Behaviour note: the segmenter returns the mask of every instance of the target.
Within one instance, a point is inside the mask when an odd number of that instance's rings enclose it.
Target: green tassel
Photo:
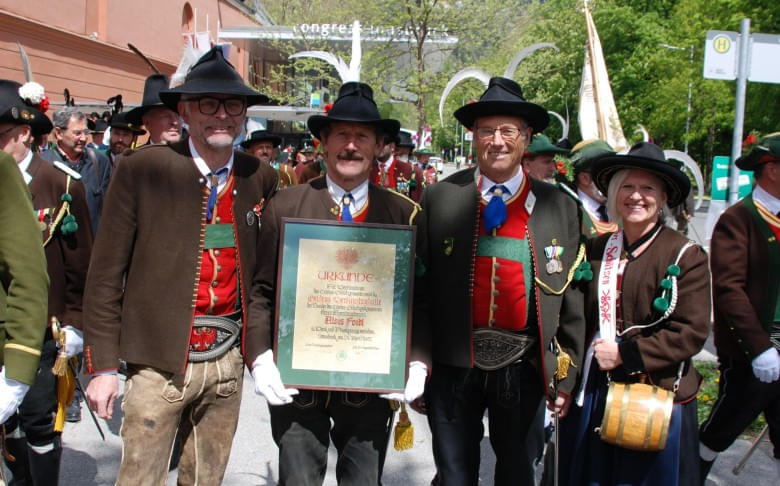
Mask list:
[[[669,266],[668,265],[667,272],[669,276],[678,277],[680,274],[680,268],[678,265],[674,264]]]
[[[78,225],[76,222],[75,218],[71,213],[63,218],[61,226],[61,231],[63,235],[74,234],[78,229]]]
[[[672,283],[671,279],[667,278],[663,278],[660,284],[661,289],[668,290],[672,289]]]
[[[588,270],[583,271],[583,281],[588,282],[592,281],[594,277],[593,271],[590,269],[586,269]]]
[[[573,276],[573,281],[578,282],[582,280],[583,275],[583,271],[579,268],[577,268],[574,273]]]
[[[660,313],[665,313],[668,309],[670,304],[668,300],[662,297],[657,297],[659,298],[654,299],[652,306],[654,310]]]
[[[66,193],[61,196],[61,201],[70,203],[71,201],[72,203],[72,196],[68,193]]]

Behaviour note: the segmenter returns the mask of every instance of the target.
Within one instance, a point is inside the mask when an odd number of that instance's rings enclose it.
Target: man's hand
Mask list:
[[[270,405],[275,406],[287,404],[293,402],[293,396],[299,393],[298,389],[284,387],[277,367],[274,362],[273,357],[272,350],[268,350],[256,358],[253,364],[251,373],[255,383],[255,392],[264,397]]]
[[[771,347],[759,355],[752,361],[752,365],[754,374],[761,382],[768,383],[776,381],[780,378],[780,353],[773,347]]]
[[[86,391],[86,400],[90,408],[96,412],[99,417],[107,420],[111,420],[113,412],[114,401],[118,395],[119,388],[118,377],[116,373],[94,376],[88,385]]]
[[[75,356],[83,351],[83,341],[82,332],[70,325],[66,325],[62,330],[65,334],[65,352],[68,358]]]
[[[567,414],[571,405],[572,397],[568,395],[558,395],[556,398],[554,403],[552,403],[548,400],[547,404],[547,408],[552,411],[558,413],[559,418],[564,418]]]
[[[607,340],[599,338],[594,341],[594,355],[599,365],[599,369],[606,371],[614,369],[622,364],[622,359],[619,352],[618,344],[612,340]]]
[[[5,369],[0,372],[0,425],[4,423],[10,417],[15,413],[22,401],[25,395],[29,389],[29,385],[5,377]]]
[[[406,403],[410,403],[421,397],[424,391],[427,374],[427,366],[423,363],[419,361],[414,361],[409,364],[409,374],[404,393],[399,393],[381,394],[380,397],[390,400],[402,401]]]

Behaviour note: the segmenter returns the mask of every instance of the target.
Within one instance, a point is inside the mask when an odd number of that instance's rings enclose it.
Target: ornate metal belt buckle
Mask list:
[[[476,367],[483,370],[490,371],[502,368],[523,358],[532,347],[536,340],[535,337],[502,329],[490,328],[482,328],[474,330],[474,361]]]

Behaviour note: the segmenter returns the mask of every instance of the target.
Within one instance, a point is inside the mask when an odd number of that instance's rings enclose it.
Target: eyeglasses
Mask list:
[[[493,137],[496,131],[499,131],[501,138],[505,140],[513,140],[520,134],[520,130],[515,127],[508,126],[506,127],[488,128],[486,127],[482,128],[478,128],[476,131],[477,137],[480,139],[489,139]]]
[[[221,99],[208,96],[202,96],[202,97],[186,99],[182,101],[198,102],[199,111],[204,115],[215,115],[219,110],[220,105],[224,107],[226,113],[231,116],[237,116],[243,114],[246,108],[246,101],[242,98],[225,98]]]
[[[89,129],[85,129],[83,130],[72,130],[70,131],[75,137],[88,136],[92,133]]]

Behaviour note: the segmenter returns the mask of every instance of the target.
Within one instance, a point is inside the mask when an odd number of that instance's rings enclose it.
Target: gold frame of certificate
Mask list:
[[[410,344],[416,232],[415,226],[323,221],[282,217],[277,276],[274,353],[282,380],[286,386],[313,389],[385,392],[403,391],[405,385]]]

